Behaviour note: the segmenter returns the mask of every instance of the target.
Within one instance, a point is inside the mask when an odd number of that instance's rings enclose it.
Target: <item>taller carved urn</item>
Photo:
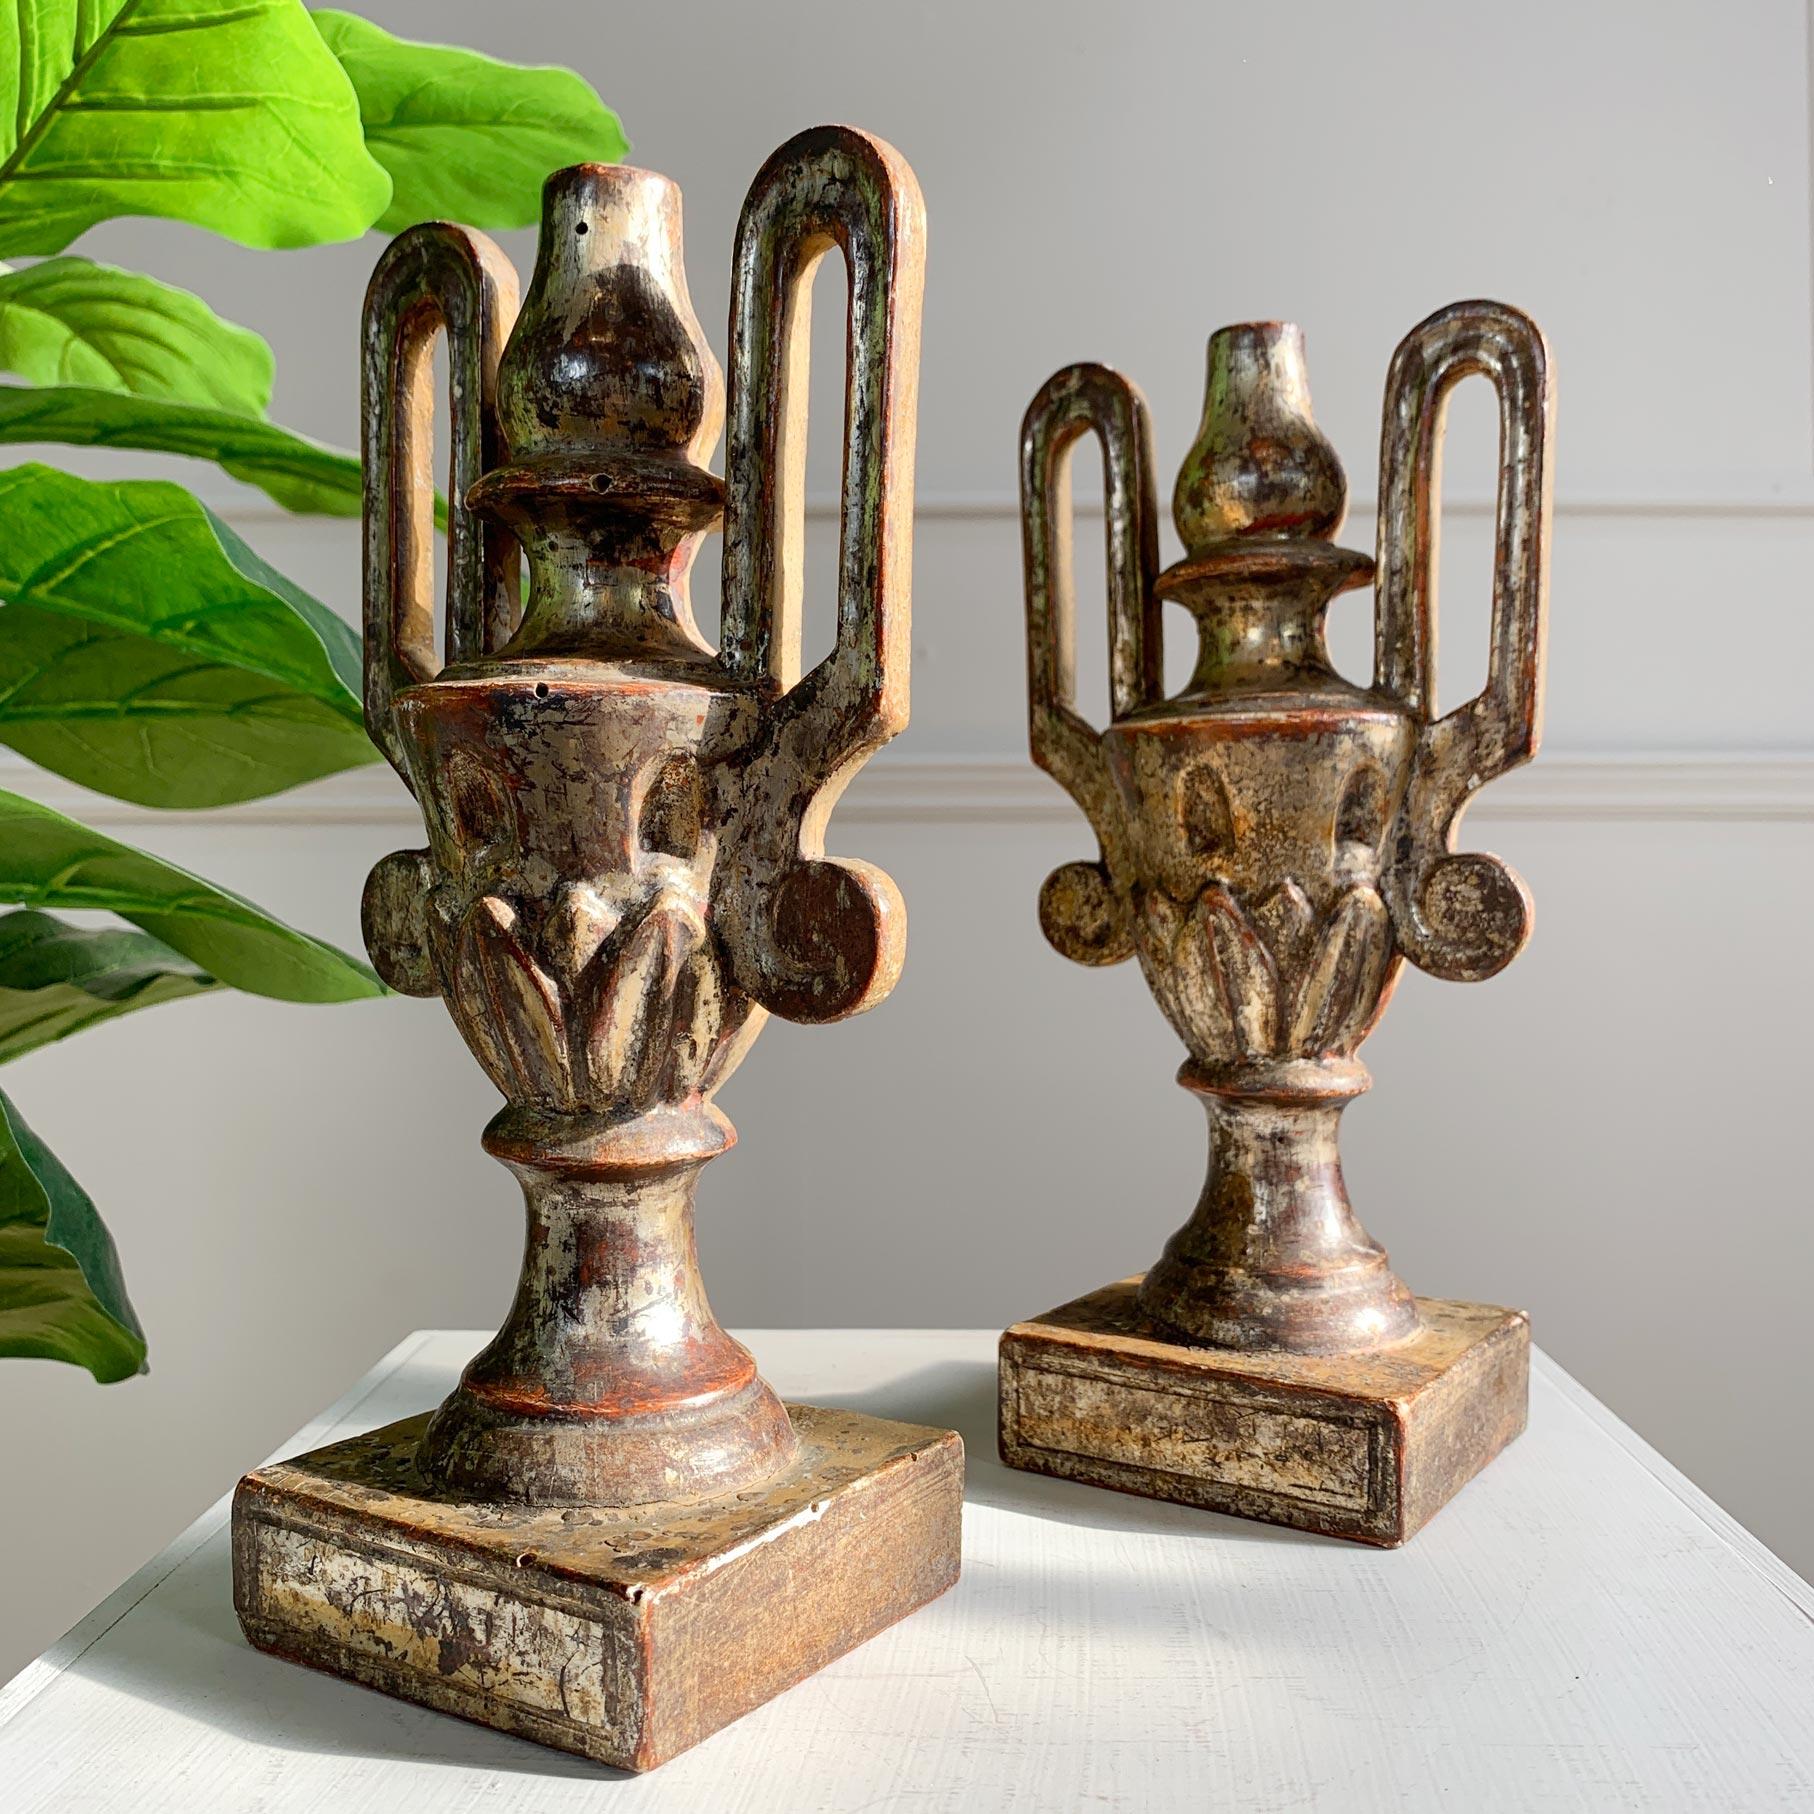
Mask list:
[[[852,773],[906,722],[912,461],[924,223],[916,180],[892,148],[847,127],[800,134],[765,164],[744,206],[735,247],[725,479],[706,467],[726,416],[726,387],[687,297],[677,187],[646,170],[582,164],[548,180],[537,265],[519,311],[513,269],[484,238],[441,223],[405,232],[377,266],[364,321],[366,722],[422,808],[428,844],[384,858],[367,883],[363,924],[375,965],[396,990],[444,999],[471,1052],[506,1099],[483,1143],[521,1182],[529,1216],[525,1258],[509,1316],[439,1409],[247,1477],[234,1509],[236,1604],[252,1642],[405,1697],[632,1769],[657,1764],[939,1593],[957,1577],[963,1447],[955,1434],[781,1402],[710,1310],[694,1252],[693,1197],[699,1170],[735,1138],[714,1097],[769,1015],[831,1022],[885,997],[902,962],[904,908],[885,874],[823,850],[828,814]],[[835,245],[850,279],[837,646],[802,675],[799,559],[806,327],[814,266]],[[431,575],[430,353],[446,333],[452,394],[446,630],[437,660]],[[701,636],[687,591],[696,551],[723,521],[721,639]]]
[[[1461,303],[1429,318],[1400,345],[1386,381],[1377,559],[1335,545],[1348,502],[1342,465],[1313,420],[1301,332],[1281,322],[1231,326],[1212,336],[1203,422],[1177,480],[1172,513],[1186,556],[1160,571],[1150,429],[1139,390],[1100,365],[1060,371],[1033,400],[1022,434],[1022,486],[1033,757],[1071,792],[1100,841],[1099,858],[1058,868],[1039,895],[1044,934],[1067,958],[1102,966],[1133,957],[1189,1055],[1178,1078],[1209,1114],[1210,1166],[1199,1204],[1151,1269],[1007,1331],[1001,1357],[1001,1451],[1012,1465],[1377,1543],[1401,1543],[1524,1426],[1529,1328],[1521,1312],[1411,1296],[1349,1204],[1336,1144],[1341,1111],[1370,1081],[1357,1055],[1406,960],[1443,979],[1480,980],[1498,972],[1527,942],[1532,908],[1522,881],[1496,857],[1452,849],[1458,818],[1481,785],[1534,754],[1539,734],[1546,592],[1551,396],[1547,347],[1529,319],[1497,303]],[[1499,488],[1489,673],[1483,693],[1445,714],[1436,707],[1434,581],[1441,432],[1450,389],[1470,373],[1488,377],[1500,395]],[[1068,486],[1070,448],[1091,430],[1101,438],[1106,483],[1111,721],[1099,734],[1075,710]],[[1375,584],[1375,670],[1368,686],[1346,681],[1330,663],[1323,628],[1332,600]],[[1196,620],[1197,663],[1181,691],[1168,697],[1161,679],[1160,612],[1170,599]]]

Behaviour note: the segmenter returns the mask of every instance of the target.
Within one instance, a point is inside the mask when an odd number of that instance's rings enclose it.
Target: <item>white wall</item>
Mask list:
[[[1221,321],[1284,314],[1306,324],[1319,414],[1348,457],[1357,503],[1347,540],[1368,546],[1379,387],[1397,336],[1439,303],[1481,293],[1519,302],[1547,327],[1561,375],[1549,738],[1538,766],[1489,790],[1469,827],[1524,871],[1540,908],[1532,950],[1494,985],[1466,990],[1410,977],[1368,1051],[1378,1089],[1349,1116],[1346,1160],[1356,1205],[1418,1289],[1528,1305],[1542,1343],[1794,1563],[1814,1570],[1805,1285],[1814,1250],[1801,1152],[1803,1027],[1813,1000],[1814,742],[1808,707],[1814,478],[1807,18],[1795,2],[1295,5],[1037,3],[610,7],[371,0],[385,26],[582,68],[623,112],[641,160],[686,186],[692,294],[719,337],[735,208],[761,156],[802,124],[848,118],[887,135],[915,162],[930,207],[912,733],[851,792],[833,846],[889,866],[912,909],[908,971],[884,1008],[836,1030],[772,1027],[724,1096],[745,1140],[704,1185],[701,1240],[718,1308],[733,1323],[1000,1324],[1147,1261],[1193,1200],[1204,1155],[1199,1110],[1171,1085],[1175,1045],[1132,970],[1083,972],[1043,946],[1032,904],[1046,870],[1089,849],[1081,819],[1025,761],[1014,439],[1024,401],[1056,365],[1085,356],[1116,362],[1147,387],[1168,467],[1195,428],[1204,336]],[[487,1323],[505,1304],[519,1243],[513,1186],[476,1148],[491,1093],[433,1003],[306,1010],[233,998],[162,1009],[33,1057],[5,1081],[105,1208],[153,1343],[150,1377],[106,1390],[51,1364],[7,1363],[0,1383],[0,1675],[18,1665],[412,1326]],[[188,283],[277,344],[281,418],[343,444],[354,438],[355,309],[377,242],[277,259],[162,226],[103,232],[92,249]],[[379,769],[212,821],[90,814],[346,943],[368,862],[413,837],[402,791]],[[1484,666],[1491,407],[1483,395],[1458,405],[1451,455],[1444,668],[1454,697]],[[268,556],[350,613],[358,564],[352,527],[281,519],[210,473],[186,472]],[[1360,660],[1365,606],[1349,600],[1338,647]]]

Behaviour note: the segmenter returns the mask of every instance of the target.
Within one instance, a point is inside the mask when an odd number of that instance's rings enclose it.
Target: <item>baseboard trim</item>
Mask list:
[[[1799,823],[1814,821],[1814,751],[1800,752],[1553,754],[1485,789],[1469,813],[1470,825],[1517,821],[1578,822]],[[1030,824],[1078,820],[1077,808],[1054,782],[1018,755],[952,756],[885,753],[858,776],[836,811],[838,824]],[[208,815],[224,825],[299,827],[384,826],[407,830],[421,823],[414,803],[387,766],[376,764],[310,786]],[[153,826],[173,816],[98,796],[14,759],[0,762],[0,785],[97,826]]]

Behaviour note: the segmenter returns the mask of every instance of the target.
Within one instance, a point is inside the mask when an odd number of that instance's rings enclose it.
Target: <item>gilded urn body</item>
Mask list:
[[[802,1021],[833,1020],[881,1000],[899,972],[905,918],[893,883],[871,866],[824,855],[824,821],[850,773],[905,723],[913,400],[923,215],[911,171],[885,144],[847,128],[818,128],[781,147],[751,187],[736,246],[725,479],[706,466],[727,417],[727,387],[687,297],[676,186],[649,171],[583,164],[549,178],[536,271],[518,312],[511,268],[483,237],[437,223],[404,233],[377,268],[366,311],[367,724],[422,806],[428,844],[384,858],[366,886],[365,932],[375,963],[394,988],[444,999],[469,1048],[506,1100],[484,1143],[522,1182],[529,1216],[525,1262],[510,1315],[429,1425],[418,1459],[427,1477],[485,1502],[633,1505],[751,1488],[790,1465],[797,1447],[785,1408],[711,1312],[694,1255],[693,1194],[699,1168],[735,1139],[713,1098],[771,1011]],[[800,675],[798,571],[789,551],[802,503],[789,454],[789,398],[805,394],[795,335],[813,265],[837,246],[852,270],[840,641],[819,667]],[[428,353],[446,331],[453,405],[445,650],[436,660],[428,563]],[[705,536],[724,525],[721,646],[699,633],[688,573]]]
[[[1021,445],[1034,757],[1073,793],[1099,835],[1101,858],[1055,871],[1041,892],[1041,925],[1061,953],[1098,965],[1137,955],[1151,991],[1190,1054],[1179,1080],[1204,1101],[1210,1120],[1210,1171],[1200,1204],[1140,1286],[1145,1313],[1185,1339],[1226,1347],[1329,1354],[1388,1345],[1417,1332],[1417,1307],[1349,1206],[1336,1143],[1341,1108],[1369,1083],[1356,1051],[1381,1014],[1404,958],[1443,976],[1485,977],[1511,959],[1529,934],[1529,896],[1497,858],[1452,853],[1453,826],[1476,787],[1534,751],[1539,727],[1549,395],[1545,348],[1528,320],[1496,304],[1461,304],[1430,319],[1401,346],[1388,386],[1378,561],[1334,544],[1346,510],[1346,476],[1312,416],[1301,333],[1282,323],[1244,324],[1212,337],[1204,421],[1178,479],[1172,513],[1187,556],[1160,572],[1147,409],[1134,386],[1101,366],[1069,367],[1046,386],[1029,411]],[[1434,708],[1432,574],[1440,418],[1449,387],[1478,370],[1501,389],[1505,451],[1493,663],[1486,693],[1444,718]],[[1111,721],[1099,734],[1076,713],[1065,468],[1071,443],[1090,430],[1102,437],[1107,492]],[[1370,687],[1346,681],[1331,665],[1323,628],[1332,600],[1377,578],[1376,671]],[[1190,612],[1199,637],[1195,667],[1182,691],[1166,697],[1160,676],[1159,609],[1169,599]]]

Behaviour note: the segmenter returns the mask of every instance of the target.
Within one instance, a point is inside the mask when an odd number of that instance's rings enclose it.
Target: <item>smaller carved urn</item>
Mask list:
[[[1133,955],[1189,1055],[1179,1079],[1208,1109],[1211,1163],[1200,1203],[1139,1287],[1140,1311],[1184,1342],[1319,1356],[1383,1349],[1419,1332],[1417,1305],[1350,1208],[1336,1146],[1340,1112],[1369,1082],[1356,1052],[1382,1011],[1404,958],[1436,976],[1469,981],[1494,975],[1527,941],[1532,910],[1521,880],[1494,856],[1452,852],[1455,824],[1477,788],[1535,753],[1539,731],[1545,607],[1550,391],[1545,341],[1524,315],[1494,303],[1461,303],[1433,315],[1401,344],[1386,383],[1377,561],[1334,544],[1347,508],[1344,469],[1313,419],[1301,331],[1281,322],[1229,326],[1211,338],[1203,424],[1178,477],[1172,512],[1186,558],[1159,572],[1150,428],[1139,390],[1109,369],[1085,364],[1058,373],[1032,402],[1022,435],[1032,755],[1075,796],[1099,837],[1100,859],[1058,869],[1040,893],[1041,926],[1058,951],[1084,964],[1113,964]],[[1490,672],[1482,694],[1443,716],[1435,701],[1434,572],[1442,418],[1449,390],[1468,373],[1486,374],[1501,397],[1501,463]],[[1102,439],[1106,480],[1112,719],[1098,734],[1073,707],[1074,612],[1065,484],[1071,443],[1091,429]],[[1347,682],[1330,664],[1323,629],[1332,600],[1375,582],[1376,666],[1369,686]],[[1161,681],[1160,610],[1171,599],[1196,619],[1197,664],[1181,693],[1167,697]]]

